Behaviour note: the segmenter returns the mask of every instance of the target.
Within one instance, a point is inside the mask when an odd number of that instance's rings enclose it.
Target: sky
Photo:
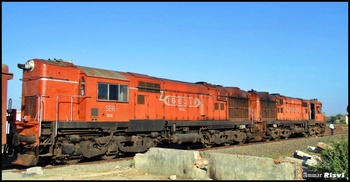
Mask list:
[[[8,65],[10,71],[15,77],[9,82],[8,97],[12,99],[12,108],[20,108],[22,70],[16,67],[18,63],[24,64],[28,60],[35,58],[44,59],[57,59],[70,60],[77,65],[118,71],[139,73],[157,77],[188,82],[203,81],[214,84],[239,88],[246,91],[253,89],[257,91],[276,93],[290,97],[306,99],[317,99],[323,103],[322,111],[327,116],[347,113],[348,99],[348,2],[2,2],[2,63]]]

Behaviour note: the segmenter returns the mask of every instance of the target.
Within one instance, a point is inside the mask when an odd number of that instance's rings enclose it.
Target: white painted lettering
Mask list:
[[[186,109],[184,108],[179,108],[179,111],[186,111]]]
[[[106,105],[106,111],[110,112],[114,112],[115,110],[115,105]]]
[[[169,96],[164,96],[164,92],[162,90],[161,93],[160,98],[159,100],[164,102],[166,105],[171,106],[176,106],[193,107],[199,107],[199,105],[203,104],[200,100],[199,98],[188,97],[184,96],[173,96],[167,95]]]

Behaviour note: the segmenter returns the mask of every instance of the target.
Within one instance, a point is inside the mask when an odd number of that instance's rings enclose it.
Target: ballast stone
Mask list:
[[[26,172],[23,173],[23,176],[27,176],[35,174],[43,174],[43,170],[42,167],[30,167],[32,168],[28,168],[26,171]]]
[[[308,146],[307,149],[307,151],[317,153],[322,153],[320,152],[324,149],[318,147]]]

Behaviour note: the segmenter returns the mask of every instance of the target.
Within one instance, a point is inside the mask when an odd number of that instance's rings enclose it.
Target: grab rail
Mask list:
[[[57,132],[58,116],[58,100],[60,96],[65,97],[70,97],[70,106],[71,104],[70,112],[70,121],[74,120],[73,119],[73,99],[74,97],[79,98],[92,98],[89,96],[75,95],[63,94],[59,94],[61,95],[57,95],[56,100],[56,118],[55,131],[54,135],[57,136]]]
[[[51,96],[45,95],[39,95],[37,96],[38,98],[38,106],[37,117],[39,118],[37,118],[39,122],[39,138],[41,135],[41,128],[43,116],[42,117],[43,113],[43,97],[49,98]]]

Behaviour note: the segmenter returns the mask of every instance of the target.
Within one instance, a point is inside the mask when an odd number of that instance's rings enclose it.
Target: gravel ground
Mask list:
[[[341,134],[343,135],[338,135],[319,137],[312,137],[301,139],[281,139],[281,142],[276,142],[272,141],[268,142],[262,142],[258,144],[243,146],[236,146],[228,148],[222,148],[211,150],[201,152],[201,156],[204,158],[209,158],[209,153],[214,152],[241,155],[246,155],[264,157],[276,158],[283,157],[288,157],[286,156],[292,157],[295,151],[296,150],[300,150],[306,152],[307,146],[312,146],[316,147],[319,142],[323,142],[327,144],[334,140],[338,140],[342,138],[348,138],[348,134]]]
[[[101,163],[88,165],[73,165],[61,167],[57,167],[50,169],[44,169],[42,174],[27,175],[15,170],[2,170],[2,180],[102,180],[169,180],[169,176],[154,175],[141,172],[133,168],[133,160],[121,160],[123,161]],[[201,151],[200,153],[203,158],[208,158],[210,152],[216,152],[232,154],[258,156],[275,158],[279,157],[292,156],[296,150],[306,151],[307,146],[316,146],[320,141],[328,144],[332,141],[338,140],[342,138],[348,138],[348,134],[343,134],[341,135],[337,135],[321,137],[313,137],[296,140],[291,139],[285,140],[281,140],[281,142],[274,142],[272,141],[253,145],[241,146],[236,146],[228,148],[219,148],[206,151]]]

